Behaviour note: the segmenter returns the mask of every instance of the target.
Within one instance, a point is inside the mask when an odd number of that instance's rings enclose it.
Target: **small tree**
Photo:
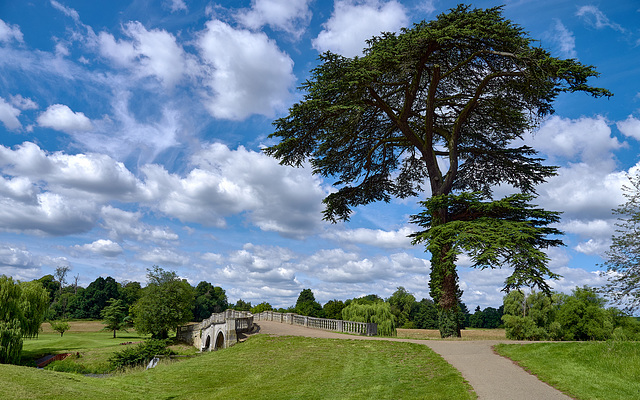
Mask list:
[[[51,328],[55,331],[59,333],[60,333],[61,337],[63,336],[64,332],[68,331],[70,329],[70,325],[68,321],[62,320],[58,320],[54,321],[50,321]]]
[[[31,338],[37,336],[46,313],[49,302],[49,296],[47,290],[37,281],[23,283],[19,282],[14,282],[12,278],[2,275],[0,279],[0,363],[19,363],[23,344],[23,337]]]
[[[619,215],[616,232],[612,239],[612,244],[606,254],[607,259],[604,265],[607,270],[608,283],[600,290],[605,294],[616,304],[624,306],[625,310],[631,312],[640,308],[640,250],[640,201],[640,174],[628,177],[630,184],[623,187],[624,195],[628,201],[613,211],[614,215]]]
[[[346,307],[343,301],[334,299],[335,300],[331,300],[324,304],[323,309],[324,314],[325,318],[338,320],[342,319],[342,310]]]
[[[66,278],[68,272],[72,269],[68,266],[57,266],[55,270],[54,276],[55,276],[60,285],[60,294],[62,294],[62,290],[64,286],[67,283]]]
[[[311,289],[303,289],[300,293],[295,306],[296,313],[301,315],[315,317],[324,317],[324,313],[322,307],[315,299],[315,297]]]
[[[166,339],[170,330],[175,329],[180,325],[192,320],[193,316],[192,312],[194,300],[194,290],[186,280],[180,279],[174,271],[167,271],[155,265],[152,269],[147,270],[148,285],[143,290],[142,296],[134,305],[131,310],[136,330],[141,333],[150,333],[154,339]]]
[[[381,301],[370,303],[359,303],[358,301],[354,301],[342,310],[343,320],[348,321],[371,323],[377,323],[377,333],[381,336],[396,336],[396,326],[395,317],[392,312],[389,304]]]
[[[127,326],[128,312],[127,307],[121,299],[116,299],[112,298],[108,301],[108,305],[100,312],[103,319],[103,323],[106,324],[104,330],[113,331],[113,338],[116,338],[116,330],[123,330]]]
[[[267,302],[263,302],[251,308],[251,310],[250,310],[252,314],[258,314],[265,311],[272,311],[273,307]]]

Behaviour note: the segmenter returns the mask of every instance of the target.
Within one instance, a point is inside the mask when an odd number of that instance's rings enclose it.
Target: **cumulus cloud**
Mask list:
[[[157,29],[147,30],[139,21],[132,21],[124,25],[123,33],[133,40],[116,40],[112,34],[101,31],[97,38],[100,54],[104,57],[112,61],[118,66],[131,68],[141,77],[154,76],[166,87],[172,87],[180,81],[185,73],[189,72],[191,63],[190,59],[178,43],[173,35],[165,30]]]
[[[640,120],[630,115],[626,120],[617,122],[616,125],[620,132],[624,134],[625,136],[633,138],[636,140],[640,140]]]
[[[110,240],[100,239],[91,243],[82,245],[76,245],[72,247],[72,250],[83,252],[87,252],[96,254],[102,256],[111,258],[116,257],[123,253],[123,249],[119,244]]]
[[[157,209],[184,222],[197,222],[205,225],[222,227],[226,225],[225,218],[233,214],[246,213],[248,220],[265,231],[274,231],[286,236],[302,236],[313,232],[320,225],[321,209],[321,201],[326,194],[317,178],[312,177],[308,169],[281,166],[277,161],[263,154],[247,150],[243,147],[233,150],[216,142],[191,158],[195,167],[184,177],[168,173],[163,167],[156,165],[147,165],[141,169],[146,176],[146,188],[154,198]]]
[[[244,9],[238,12],[236,17],[239,22],[246,27],[254,30],[269,25],[272,29],[284,31],[293,35],[298,38],[302,35],[311,18],[311,13],[309,9],[309,4],[310,0],[252,0],[251,9]]]
[[[11,25],[0,19],[0,42],[7,43],[13,40],[22,43],[23,41],[23,35],[18,25]]]
[[[286,101],[290,96],[289,91],[295,81],[293,73],[293,62],[289,56],[278,48],[277,44],[263,33],[237,29],[219,20],[212,20],[206,23],[206,29],[199,34],[197,43],[201,57],[209,69],[203,83],[211,90],[205,94],[205,106],[213,117],[224,119],[241,120],[252,114],[273,115],[274,111],[284,109]]]
[[[38,105],[32,100],[30,98],[26,98],[19,94],[14,96],[10,96],[10,102],[16,107],[21,110],[26,110],[37,109]]]
[[[378,229],[371,229],[361,228],[350,230],[339,230],[327,232],[324,236],[342,243],[363,244],[383,248],[412,248],[411,239],[407,236],[415,231],[407,227],[403,227],[396,231],[386,231]]]
[[[18,116],[22,113],[19,109],[6,102],[4,98],[0,97],[0,120],[8,130],[16,130],[21,129],[22,125],[18,119]]]
[[[84,113],[80,112],[73,112],[68,106],[61,104],[55,104],[48,107],[47,110],[40,115],[37,120],[38,124],[42,127],[50,128],[68,133],[73,132],[84,132],[93,130],[93,126],[90,119],[86,117]]]
[[[323,24],[323,29],[313,41],[313,47],[320,52],[331,51],[347,57],[362,55],[362,51],[366,44],[366,40],[383,32],[397,32],[401,27],[406,27],[409,21],[406,10],[402,4],[394,0],[386,2],[378,0],[367,0],[363,1],[349,0],[337,0],[334,5],[334,10],[330,19]]]
[[[110,206],[104,206],[101,211],[102,223],[102,227],[107,231],[110,238],[117,241],[122,241],[127,239],[131,239],[142,242],[147,242],[162,243],[179,240],[179,236],[169,228],[153,226],[147,224],[141,221],[142,215],[140,212],[131,212],[123,210]]]
[[[604,116],[584,117],[576,119],[563,118],[558,116],[553,116],[545,121],[535,134],[526,138],[526,142],[539,151],[549,156],[553,161],[560,158],[570,161],[575,161],[579,160],[611,170],[614,166],[612,151],[619,149],[622,145],[613,135],[608,122]],[[590,140],[585,140],[586,136]]]
[[[148,262],[155,265],[182,266],[189,263],[189,257],[178,253],[170,249],[164,248],[154,248],[150,250],[143,250],[138,252],[137,256],[140,260]]]

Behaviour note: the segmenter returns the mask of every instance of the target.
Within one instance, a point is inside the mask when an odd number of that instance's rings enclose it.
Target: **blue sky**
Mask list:
[[[416,228],[407,222],[420,198],[359,207],[349,223],[331,224],[321,221],[322,199],[330,192],[332,181],[313,176],[308,168],[283,167],[260,151],[271,143],[272,122],[303,96],[297,89],[326,49],[349,57],[359,54],[368,38],[382,31],[392,31],[435,16],[458,4],[451,1],[302,0],[202,1],[181,0],[88,2],[84,1],[0,1],[0,273],[24,280],[38,278],[66,264],[82,286],[102,276],[145,283],[146,269],[156,265],[175,271],[194,285],[203,279],[224,288],[230,300],[268,301],[275,306],[292,306],[302,288],[311,288],[320,302],[375,293],[385,298],[402,285],[419,298],[428,297],[429,256],[419,247],[412,247],[406,236]],[[609,245],[615,222],[610,210],[625,201],[621,189],[628,173],[638,172],[640,140],[640,5],[633,1],[520,1],[505,1],[504,15],[518,24],[556,56],[596,66],[601,76],[590,83],[613,91],[612,99],[592,99],[583,94],[562,95],[556,103],[556,112],[525,140],[560,169],[558,175],[539,187],[537,203],[549,210],[562,211],[566,247],[549,251],[551,269],[564,276],[551,286],[566,293],[577,286],[603,284],[598,265]],[[460,282],[468,308],[501,305],[501,286],[509,270],[472,270],[463,256],[460,260]],[[478,0],[473,6],[491,7],[502,3]]]

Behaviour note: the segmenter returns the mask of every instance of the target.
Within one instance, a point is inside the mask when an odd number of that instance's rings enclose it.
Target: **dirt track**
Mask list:
[[[354,336],[268,321],[260,321],[256,323],[259,327],[259,333],[282,336],[298,336],[352,340],[383,340],[416,343],[428,346],[461,372],[462,376],[472,385],[480,400],[569,400],[572,399],[538,379],[507,359],[495,354],[491,347],[498,343],[523,343],[518,341],[500,340],[454,341],[438,340],[418,340]]]

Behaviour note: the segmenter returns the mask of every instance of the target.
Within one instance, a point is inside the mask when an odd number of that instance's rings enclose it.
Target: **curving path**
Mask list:
[[[462,376],[470,383],[481,400],[570,400],[571,398],[533,376],[509,360],[493,353],[492,346],[498,343],[522,343],[517,341],[502,340],[464,341],[429,340],[420,340],[354,336],[268,321],[260,321],[255,323],[260,327],[258,333],[282,336],[300,336],[322,338],[362,340],[383,340],[423,344],[428,346],[461,372]]]

